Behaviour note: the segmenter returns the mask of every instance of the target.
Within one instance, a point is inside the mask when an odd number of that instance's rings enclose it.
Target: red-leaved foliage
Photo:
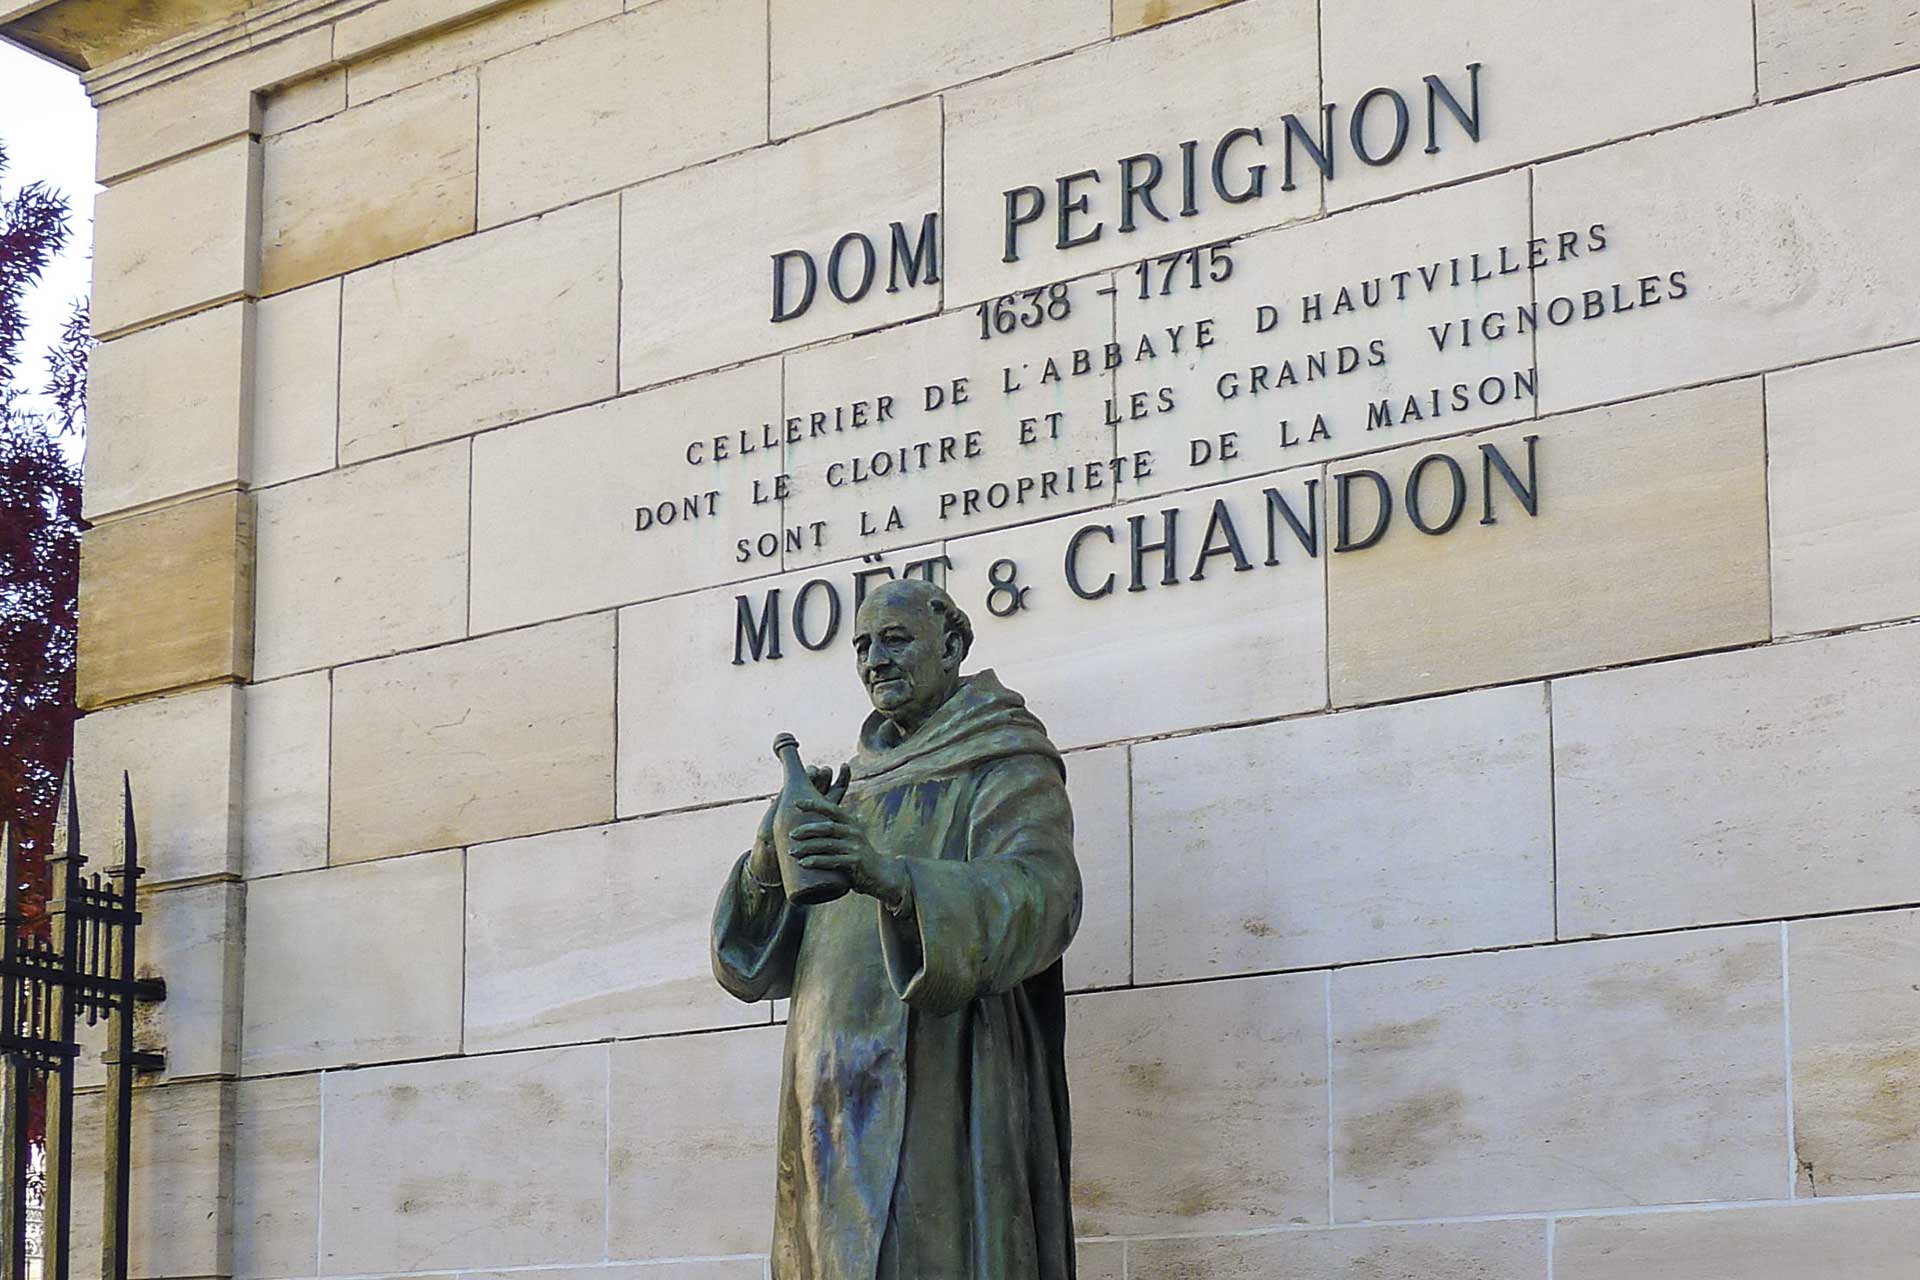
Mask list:
[[[72,747],[81,483],[80,469],[68,456],[84,428],[84,394],[89,341],[85,305],[77,303],[47,369],[42,401],[29,398],[20,363],[25,334],[25,298],[68,239],[68,206],[63,195],[35,182],[0,200],[0,820],[10,824],[23,852],[22,903],[29,929],[41,926],[46,894],[44,859],[52,838],[61,777]],[[0,180],[7,171],[6,152],[0,144]]]
[[[49,887],[46,858],[51,847],[61,781],[73,743],[81,475],[66,446],[78,446],[83,432],[87,358],[91,348],[85,303],[77,303],[51,356],[42,401],[31,400],[20,380],[26,297],[68,239],[68,206],[62,194],[34,182],[0,200],[0,816],[18,844],[22,931],[44,930]],[[27,1101],[30,1141],[42,1141],[45,1092],[36,1086]],[[0,144],[0,180],[6,176],[6,152]]]

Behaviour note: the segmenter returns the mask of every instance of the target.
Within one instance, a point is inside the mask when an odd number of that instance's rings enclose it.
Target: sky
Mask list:
[[[9,168],[0,185],[9,195],[27,182],[41,179],[66,194],[72,210],[69,245],[28,300],[29,336],[21,372],[29,388],[37,391],[45,377],[44,353],[57,336],[73,300],[88,294],[91,272],[92,215],[94,192],[95,114],[73,73],[0,41],[0,139],[8,152]]]

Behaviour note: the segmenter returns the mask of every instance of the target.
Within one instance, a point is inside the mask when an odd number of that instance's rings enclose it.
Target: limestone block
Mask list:
[[[1584,305],[1585,290],[1601,291],[1609,313],[1603,318],[1542,327],[1537,336],[1543,411],[1603,401],[1876,347],[1920,336],[1920,314],[1910,303],[1920,285],[1920,249],[1902,209],[1881,195],[1920,165],[1920,138],[1904,126],[1920,109],[1920,76],[1890,78],[1675,130],[1540,166],[1534,172],[1536,224],[1542,228],[1604,223],[1609,248],[1553,267],[1538,282],[1544,311],[1560,296]],[[1654,277],[1661,303],[1639,307],[1639,280]],[[1622,315],[1612,308],[1613,285],[1635,309]],[[1769,160],[1785,153],[1801,158],[1781,173]],[[1670,278],[1684,271],[1685,298]]]
[[[1920,64],[1920,12],[1912,7],[1864,0],[1759,0],[1755,7],[1759,93],[1764,101]]]
[[[1511,308],[1528,300],[1529,198],[1525,173],[1514,173],[1247,237],[1200,259],[1200,272],[1185,263],[1118,272],[1116,331],[1127,358],[1116,374],[1115,399],[1128,408],[1116,430],[1118,452],[1153,448],[1158,467],[1142,491],[1167,491],[1534,416],[1531,340],[1513,329],[1460,333],[1460,317]],[[1169,387],[1175,410],[1132,417],[1133,395],[1149,400]],[[1456,401],[1455,387],[1481,389],[1485,392]]]
[[[771,1233],[783,1029],[761,1028],[722,1033],[615,1043],[611,1048],[610,1099],[611,1155],[607,1170],[607,1249],[609,1256],[676,1258],[744,1253],[766,1248]],[[662,1105],[661,1086],[672,1081],[673,1102]]]
[[[91,318],[95,336],[105,338],[135,325],[241,296],[255,287],[255,214],[259,185],[259,145],[243,136],[132,176],[101,192],[95,200],[95,259]]]
[[[1546,699],[1541,685],[1527,685],[1143,744],[1136,747],[1137,979],[1163,981],[1546,941],[1553,938],[1552,796]],[[1392,804],[1354,804],[1383,778],[1394,779]]]
[[[1920,1191],[1920,1027],[1912,1016],[1914,993],[1920,990],[1920,912],[1901,912],[1797,921],[1788,925],[1794,1123],[1797,1193],[1820,1196]]]
[[[242,833],[246,876],[255,877],[325,866],[327,842],[331,684],[328,672],[315,672],[248,687],[245,694]]]
[[[469,445],[454,442],[273,487],[258,494],[255,674],[265,678],[458,638],[466,631]]]
[[[252,651],[253,506],[247,494],[228,492],[93,527],[82,539],[77,701],[82,709],[93,709],[129,697],[213,680],[249,677]]]
[[[473,629],[484,631],[667,595],[747,576],[757,569],[739,562],[737,543],[795,522],[784,519],[775,480],[783,472],[781,447],[764,448],[764,424],[780,431],[780,364],[769,360],[487,433],[474,441],[472,548]],[[716,460],[715,437],[726,439],[727,457]],[[743,431],[755,453],[738,453]],[[700,449],[698,467],[687,462],[692,447]]]
[[[788,526],[826,522],[820,536],[784,558],[789,569],[1107,504],[1113,491],[1071,480],[1070,471],[1113,458],[1115,433],[1107,418],[1112,385],[1101,354],[1112,333],[1112,304],[1095,290],[1113,281],[1100,276],[1066,286],[1064,320],[1045,319],[1052,300],[1042,294],[1017,301],[1013,331],[981,341],[982,320],[973,311],[955,312],[791,354],[785,358],[785,415],[800,437],[787,446],[790,495],[783,518]],[[1074,374],[1074,351],[1082,352],[1084,373]]]
[[[1220,6],[1233,0],[1112,0],[1112,33],[1117,36],[1144,29]]]
[[[1076,1250],[1077,1275],[1080,1280],[1125,1280],[1127,1241],[1105,1241],[1097,1242],[1079,1241]]]
[[[347,107],[347,74],[346,67],[335,65],[317,74],[280,87],[261,97],[261,135],[266,136],[283,133],[338,113]]]
[[[482,226],[496,224],[624,186],[766,141],[767,15],[762,9],[729,0],[666,0],[514,52],[487,64],[480,116],[482,163],[479,215]]]
[[[1560,1219],[1556,1224],[1553,1273],[1558,1280],[1793,1280],[1814,1275],[1860,1280],[1904,1280],[1912,1274],[1914,1237],[1920,1232],[1920,1200],[1798,1205],[1729,1210]]]
[[[929,100],[892,109],[773,147],[762,148],[657,179],[623,193],[620,385],[638,388],[807,343],[938,311],[944,291],[924,275],[887,293],[892,223],[902,224],[909,245],[918,245],[924,218],[941,207],[941,105]],[[877,253],[874,283],[856,303],[840,303],[824,278],[809,309],[779,324],[773,323],[773,256],[795,249],[811,254],[823,277],[834,245],[853,231],[868,236]],[[843,290],[854,297],[864,259],[855,241],[842,258]],[[792,311],[802,293],[802,269],[792,259],[787,266]],[[948,237],[940,251],[940,275],[946,278]]]
[[[463,854],[457,849],[355,866],[330,868],[252,881],[248,894],[242,1070],[250,1076],[458,1052],[461,1044],[462,916]]]
[[[1770,1197],[1781,1194],[1785,1129],[1779,930],[1751,927],[1401,962],[1335,971],[1332,978],[1334,1219],[1404,1218]]]
[[[93,354],[88,378],[85,513],[91,520],[142,504],[208,488],[246,482],[249,405],[247,370],[253,328],[252,305],[240,301],[103,343]]]
[[[751,844],[765,805],[754,802],[481,846],[469,851],[465,1042],[468,1052],[767,1023],[767,1009],[734,1000],[714,982],[709,952],[714,902],[735,858]]]
[[[131,779],[136,818],[139,863],[146,871],[142,883],[153,884],[239,871],[241,694],[232,687],[216,687],[93,713],[79,720],[75,730],[75,767],[79,791],[83,848],[93,870],[123,864],[123,775]]]
[[[1076,1230],[1085,1235],[1202,1233],[1327,1221],[1327,1067],[1324,974],[1296,974],[1232,982],[1082,995],[1068,1002],[1068,1055],[1074,1111],[1074,1201]]]
[[[477,74],[471,71],[446,77],[267,140],[264,145],[260,283],[262,292],[276,293],[467,234],[474,229],[477,170]]]
[[[1545,10],[1527,0],[1475,0],[1439,15],[1418,0],[1391,0],[1383,5],[1323,7],[1322,38],[1326,102],[1339,104],[1335,125],[1345,164],[1327,185],[1329,206],[1357,204],[1747,106],[1753,101],[1752,17],[1750,0],[1701,0],[1683,7],[1656,0],[1627,0],[1602,6],[1559,4]],[[1361,161],[1348,142],[1356,106],[1377,86],[1400,93],[1412,117],[1404,153],[1376,168]],[[1473,112],[1469,64],[1481,62],[1482,140],[1475,144],[1443,104],[1433,109],[1435,133],[1430,138],[1427,75],[1438,75],[1466,111]],[[1362,116],[1370,155],[1390,155],[1396,115],[1391,97],[1371,103]]]
[[[1321,213],[1319,172],[1299,176],[1294,192],[1281,192],[1278,171],[1266,173],[1264,195],[1234,205],[1217,198],[1207,178],[1215,144],[1231,128],[1275,130],[1288,112],[1311,121],[1318,97],[1317,7],[1308,0],[1247,0],[1200,21],[1177,24],[1124,41],[1109,42],[945,94],[947,300],[959,305],[1199,244]],[[1120,158],[1139,153],[1160,155],[1168,176],[1161,189],[1164,223],[1136,210],[1137,231],[1120,233]],[[1028,184],[1040,187],[1047,200],[1044,215],[1019,235],[1017,263],[1005,263],[1007,191]],[[1101,176],[1075,186],[1065,200],[1088,196],[1089,209],[1068,228],[1075,237],[1105,224],[1099,240],[1059,251],[1061,195],[1056,180],[1091,168]],[[1178,216],[1182,141],[1201,139],[1195,218]],[[1244,165],[1260,163],[1251,137],[1229,150],[1226,176],[1233,183],[1251,183]],[[1278,137],[1265,134],[1268,153]]]
[[[108,184],[129,173],[205,145],[259,130],[254,91],[302,74],[329,59],[331,38],[327,29],[318,27],[218,62],[202,70],[102,104],[97,118],[98,138],[95,162],[97,180]]]
[[[167,988],[164,1002],[136,1006],[135,1048],[162,1051],[167,1059],[163,1073],[140,1076],[141,1082],[229,1074],[237,1069],[240,1026],[241,932],[244,914],[244,891],[235,884],[207,884],[139,894],[139,905],[143,916],[137,950],[139,976],[164,978]],[[100,1057],[111,1047],[105,1021],[88,1027],[83,1019],[79,1028],[81,1051],[76,1067],[76,1086],[83,1088],[105,1085],[107,1071]]]
[[[255,305],[251,480],[257,488],[328,470],[335,465],[342,281],[327,281],[262,300]]]
[[[1082,878],[1083,911],[1080,926],[1063,962],[1068,990],[1122,986],[1132,981],[1132,841],[1130,827],[1132,813],[1128,751],[1125,747],[1074,753],[1066,758],[1068,794],[1074,817],[1074,853]]]
[[[1912,730],[1920,704],[1920,627],[1907,626],[1581,677],[1554,686],[1559,918],[1563,937],[1833,911],[1913,901],[1920,896],[1920,871],[1909,852],[1920,837],[1920,780],[1912,770]]]
[[[612,615],[596,615],[347,667],[335,672],[330,860],[337,863],[491,840],[607,821],[612,817],[614,726],[614,631]]]
[[[1319,481],[1319,468],[1307,468],[950,542],[951,583],[976,625],[975,666],[996,667],[1007,684],[1025,694],[1062,748],[1315,710],[1326,705],[1324,572],[1278,517],[1269,547],[1267,488],[1280,493],[1311,532],[1307,481]],[[1250,565],[1240,573],[1224,550],[1192,581],[1216,503],[1224,503]],[[1001,619],[987,609],[991,567],[1004,558],[1016,561],[1019,583],[1030,587],[1023,609]],[[1163,540],[1170,509],[1175,533],[1173,554],[1143,553],[1140,592],[1131,590],[1131,543],[1138,518],[1142,545]],[[1074,596],[1063,567],[1074,538],[1089,525],[1097,529],[1080,542],[1076,564],[1081,589],[1098,593],[1113,574],[1112,592],[1092,601]],[[1215,533],[1216,551],[1227,544]]]
[[[355,273],[345,282],[340,429],[340,461],[356,461],[609,396],[615,392],[617,201],[611,198],[576,206]]]
[[[610,17],[622,12],[621,0],[537,0],[533,3],[502,4],[492,0],[404,0],[360,10],[336,23],[336,57],[354,60],[348,69],[350,102],[359,104]],[[431,27],[437,28],[429,38],[407,40]],[[381,51],[364,59],[360,55],[377,48]]]
[[[321,1127],[319,1101],[320,1075],[306,1075],[242,1081],[236,1086],[233,1275],[242,1278],[312,1275],[316,1272]]]
[[[769,13],[772,43],[771,120],[776,138],[1024,64],[1106,38],[1109,30],[1109,0],[1064,0],[1043,6],[1012,0],[939,0],[914,6],[910,16],[886,0],[773,0]]]
[[[1791,634],[1920,615],[1920,512],[1910,498],[1920,481],[1920,436],[1901,427],[1920,392],[1920,347],[1905,347],[1786,371],[1767,377],[1767,419],[1775,633]]]
[[[1764,440],[1760,388],[1752,381],[1703,388],[1394,451],[1329,468],[1336,489],[1342,476],[1370,470],[1382,477],[1394,504],[1379,544],[1332,555],[1328,570],[1331,685],[1335,705],[1377,701],[1762,640],[1769,632]],[[1416,467],[1435,454],[1453,461],[1460,479],[1451,486],[1445,462],[1426,465],[1419,481],[1423,521],[1444,529],[1449,498],[1465,497],[1457,523],[1435,536],[1414,527],[1405,496]],[[1352,538],[1364,540],[1381,509],[1374,482],[1361,475],[1350,485]],[[1535,498],[1534,516],[1483,450],[1491,444]],[[1539,436],[1530,471],[1528,437]]]
[[[230,1082],[199,1081],[136,1089],[132,1098],[128,1275],[135,1278],[232,1275],[234,1087]],[[71,1253],[81,1274],[96,1274],[101,1247],[105,1093],[90,1093],[76,1098]]]
[[[323,1274],[372,1274],[595,1261],[603,1257],[607,1174],[608,1048],[590,1046],[550,1051],[449,1059],[324,1076],[324,1114],[319,1271]]]
[[[857,676],[851,646],[857,572],[872,571],[871,587],[910,563],[939,554],[938,547],[902,550],[875,567],[855,561],[668,598],[622,610],[619,625],[619,815],[624,817],[777,792],[780,775],[770,748],[776,733],[792,732],[808,762],[835,765],[849,759],[870,705]],[[765,600],[779,592],[767,633],[759,633]],[[795,604],[801,605],[802,630],[793,628]],[[756,659],[751,635],[766,636]],[[832,595],[838,596],[838,624],[832,624]]]
[[[1406,1226],[1365,1226],[1327,1230],[1288,1230],[1259,1234],[1138,1241],[1129,1244],[1131,1274],[1144,1279],[1177,1276],[1184,1280],[1262,1280],[1282,1276],[1363,1277],[1367,1280],[1433,1280],[1437,1277],[1470,1277],[1474,1280],[1546,1280],[1548,1226],[1538,1219]]]

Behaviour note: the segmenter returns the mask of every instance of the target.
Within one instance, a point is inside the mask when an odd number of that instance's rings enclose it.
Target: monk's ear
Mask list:
[[[965,659],[968,645],[965,636],[956,629],[948,629],[943,634],[942,668],[950,672],[957,672]]]

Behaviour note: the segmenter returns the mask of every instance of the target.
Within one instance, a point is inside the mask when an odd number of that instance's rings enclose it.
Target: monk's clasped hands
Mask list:
[[[763,886],[778,886],[781,880],[775,834],[775,828],[780,798],[777,794],[770,801],[762,817],[750,856],[749,870],[754,879]],[[849,769],[843,765],[837,777],[831,769],[810,766],[807,771],[812,784],[821,794],[835,799],[844,794],[849,781]]]
[[[828,799],[805,797],[796,802],[796,807],[810,816],[791,831],[795,859],[811,870],[833,871],[845,876],[854,891],[878,900],[896,914],[902,914],[910,901],[911,881],[900,859],[880,852],[872,844],[861,825],[840,805]]]

